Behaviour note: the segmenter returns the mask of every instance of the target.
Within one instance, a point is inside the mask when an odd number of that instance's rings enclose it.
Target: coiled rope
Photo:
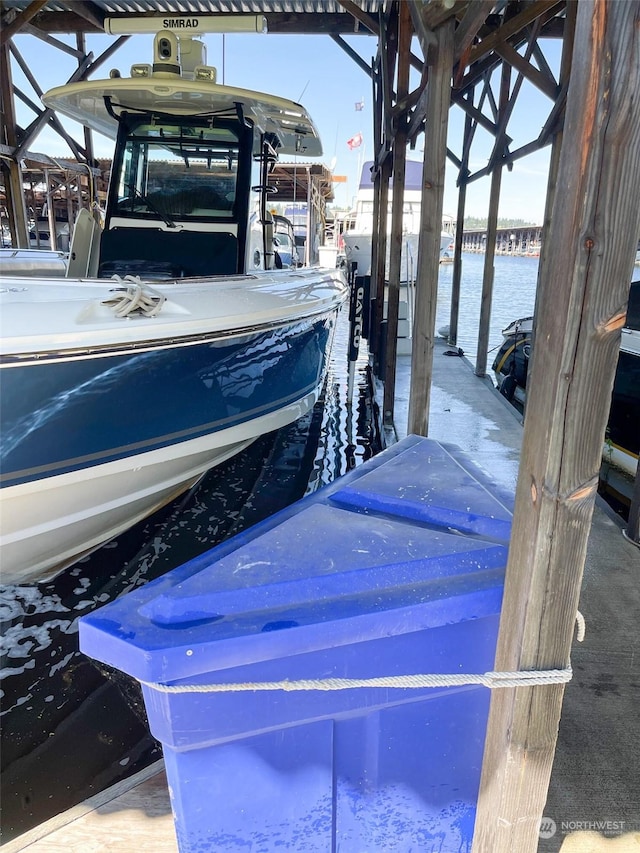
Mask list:
[[[115,274],[112,279],[122,286],[112,289],[113,296],[100,303],[113,309],[116,316],[124,318],[134,315],[150,317],[157,316],[167,298],[141,281],[139,276],[127,275],[123,278]]]

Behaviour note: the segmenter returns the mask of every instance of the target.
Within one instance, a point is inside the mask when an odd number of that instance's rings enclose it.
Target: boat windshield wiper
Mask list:
[[[134,186],[132,188],[135,196],[145,203],[148,207],[162,219],[168,227],[173,228],[178,227],[175,221],[174,221],[164,212],[155,205],[148,196],[144,194]]]

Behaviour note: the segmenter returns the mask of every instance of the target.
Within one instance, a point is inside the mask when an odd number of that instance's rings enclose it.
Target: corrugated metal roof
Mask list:
[[[348,14],[337,0],[92,0],[91,5],[109,15],[147,13],[165,14],[218,13],[252,14],[261,13],[341,13]],[[49,0],[44,7],[45,12],[74,12],[75,0]],[[384,4],[384,0],[354,0],[355,4],[364,11],[375,15]],[[29,5],[30,0],[4,0],[3,5],[5,9],[14,8],[22,10]]]

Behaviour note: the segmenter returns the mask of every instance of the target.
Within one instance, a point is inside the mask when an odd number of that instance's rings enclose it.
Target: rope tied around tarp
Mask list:
[[[469,686],[484,686],[490,689],[513,687],[526,687],[568,683],[572,677],[572,669],[570,665],[563,669],[502,672],[491,671],[481,674],[414,674],[368,678],[340,678],[308,679],[253,682],[174,685],[142,681],[142,684],[159,692],[170,694],[241,692],[258,691],[330,691],[365,688],[409,689]],[[577,630],[576,639],[582,643],[585,633],[585,619],[578,610],[576,614]]]
[[[153,317],[159,313],[166,300],[165,296],[150,287],[141,280],[139,276],[127,275],[123,277],[115,275],[111,278],[122,286],[112,289],[113,296],[100,302],[106,306],[112,308],[117,317],[126,318],[133,315]]]

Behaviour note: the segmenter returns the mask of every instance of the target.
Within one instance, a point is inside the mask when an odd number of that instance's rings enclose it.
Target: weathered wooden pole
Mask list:
[[[24,198],[22,170],[17,159],[8,160],[2,159],[2,165],[12,245],[15,248],[25,248],[29,246],[27,217]],[[0,46],[0,92],[3,116],[2,130],[4,138],[0,140],[15,151],[18,145],[14,104],[10,56],[10,43],[8,39]]]
[[[486,373],[493,288],[495,267],[494,267],[497,225],[502,173],[502,159],[494,163],[492,172],[485,251],[482,294],[481,299],[478,342],[476,358],[475,374],[480,377],[484,377]],[[502,70],[499,110],[501,116],[508,102],[511,70],[507,63],[503,63]],[[502,148],[498,145],[498,153],[502,155]]]
[[[640,224],[640,112],[637,108],[637,94],[640,89],[640,1],[579,0],[577,12],[575,46],[551,230],[547,237],[548,260],[540,286],[536,344],[532,361],[515,508],[495,668],[502,671],[565,669],[568,665],[598,478],[598,472]],[[553,760],[563,695],[562,684],[493,690],[472,853],[531,853],[535,851]]]
[[[465,212],[468,169],[472,124],[472,119],[467,114],[465,121],[463,144],[463,153],[459,176],[458,200],[454,249],[454,257],[452,275],[452,287],[448,341],[450,345],[457,345],[457,339],[462,271],[462,246],[464,234],[464,216]]]
[[[416,283],[416,298],[413,327],[410,392],[408,419],[408,432],[424,436],[428,435],[428,423],[431,383],[433,370],[433,354],[443,206],[447,132],[450,101],[454,38],[454,20],[450,19],[435,31],[435,44],[433,48],[433,63],[429,71],[424,148],[420,231]]]
[[[404,193],[406,167],[407,125],[406,113],[396,115],[397,126],[393,141],[393,189],[391,223],[387,304],[386,357],[384,379],[383,422],[389,426],[393,423],[394,412],[400,281]],[[408,93],[410,63],[409,63],[411,40],[413,33],[410,10],[407,3],[402,3],[399,8],[397,102],[405,99]]]

